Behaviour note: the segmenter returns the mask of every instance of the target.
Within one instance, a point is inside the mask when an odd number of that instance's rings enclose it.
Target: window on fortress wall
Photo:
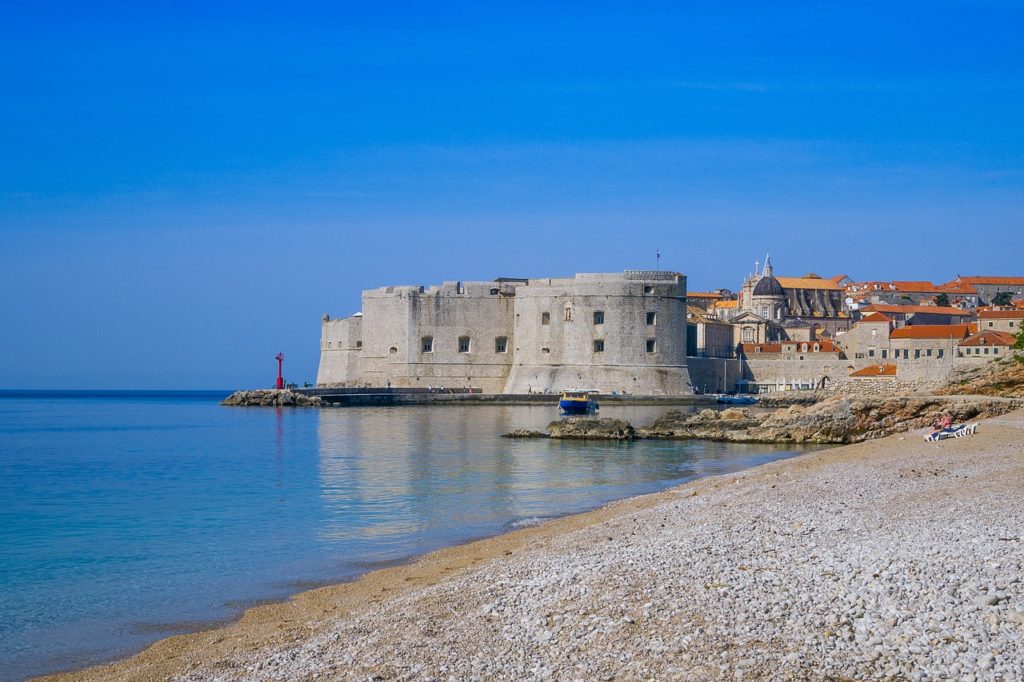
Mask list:
[[[470,353],[470,337],[466,336],[463,336],[458,338],[458,353]]]
[[[356,348],[362,348],[362,342],[361,340],[356,342]]]
[[[604,311],[594,311],[593,316],[593,321],[595,325],[600,325],[604,324]]]
[[[429,336],[424,336],[421,340],[421,351],[424,353],[433,353],[433,337]]]
[[[393,346],[389,348],[389,355],[393,355],[397,354],[398,350],[397,347]]]
[[[594,340],[593,345],[594,352],[597,353],[604,352],[604,340]]]
[[[544,325],[549,325],[550,323],[550,313],[548,312],[543,312],[541,315],[541,324]]]
[[[654,286],[652,285],[645,285],[643,289],[644,294],[653,294],[654,292]]]
[[[656,325],[657,321],[657,312],[646,312],[646,326],[652,326]]]
[[[646,339],[646,353],[656,353],[656,339]]]
[[[565,322],[572,322],[572,309],[571,305],[567,304],[564,308],[564,316],[563,318]]]
[[[507,353],[507,337],[497,337],[495,340],[495,353]]]

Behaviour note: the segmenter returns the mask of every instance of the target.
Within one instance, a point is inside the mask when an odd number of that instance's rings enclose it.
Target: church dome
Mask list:
[[[752,295],[756,297],[761,296],[785,296],[782,286],[774,276],[766,275],[758,281],[753,290]]]

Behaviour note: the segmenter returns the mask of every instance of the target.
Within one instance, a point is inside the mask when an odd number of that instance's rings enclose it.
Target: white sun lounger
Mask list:
[[[925,441],[932,442],[953,438],[959,438],[974,435],[978,426],[978,422],[973,424],[964,424],[933,432],[925,436]]]

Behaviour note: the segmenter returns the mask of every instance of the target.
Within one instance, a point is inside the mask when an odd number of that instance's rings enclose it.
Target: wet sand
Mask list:
[[[944,675],[1015,676],[1024,655],[1024,601],[1021,597],[1024,469],[1024,410],[983,422],[975,437],[928,445],[914,432],[799,456],[735,474],[699,480],[665,492],[619,501],[594,511],[431,553],[410,564],[376,570],[352,582],[302,592],[287,602],[254,607],[229,626],[163,639],[132,658],[114,664],[42,678],[49,680],[286,679],[456,679],[483,678],[552,679],[904,677],[929,680]]]

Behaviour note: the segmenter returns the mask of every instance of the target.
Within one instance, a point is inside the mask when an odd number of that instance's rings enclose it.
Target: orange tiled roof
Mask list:
[[[949,306],[895,305],[897,304],[873,304],[863,308],[862,312],[875,312],[895,314],[912,314],[919,313],[942,314],[960,316],[970,316],[970,312],[957,308]]]
[[[719,308],[732,309],[737,308],[738,302],[735,300],[721,300],[713,303],[711,307],[714,308]]]
[[[950,283],[956,282],[969,284],[996,285],[1024,286],[1024,277],[1002,277],[998,276],[994,277],[984,276],[971,276],[967,277],[959,277]]]
[[[890,335],[890,339],[961,339],[967,336],[969,332],[968,325],[962,324],[957,325],[919,325],[903,327],[892,331]]]
[[[887,323],[892,321],[890,318],[878,312],[872,312],[861,319],[860,322],[883,322]]]
[[[1013,335],[1005,332],[990,330],[986,330],[968,337],[958,344],[960,346],[991,346],[995,345],[1004,346],[1013,346],[1017,338]]]
[[[776,279],[784,289],[817,289],[841,291],[845,288],[839,285],[834,281],[823,279],[819,277],[776,277]]]
[[[1024,310],[982,310],[979,314],[979,319],[1020,319],[1024,318]]]
[[[719,293],[715,292],[688,292],[686,297],[693,298],[722,299],[723,295]]]
[[[893,364],[879,364],[869,366],[853,372],[848,376],[853,377],[895,377],[897,374],[897,365]]]

